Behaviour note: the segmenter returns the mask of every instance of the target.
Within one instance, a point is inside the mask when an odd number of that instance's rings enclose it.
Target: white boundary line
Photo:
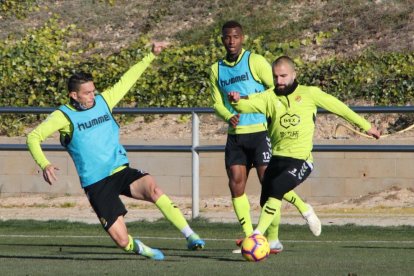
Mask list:
[[[346,240],[341,241],[323,240],[283,240],[283,242],[296,243],[353,243],[357,242],[362,243],[403,243],[401,244],[408,243],[414,243],[414,240],[400,241],[388,240],[390,241],[384,240],[354,240],[350,241]],[[29,235],[9,234],[11,235],[0,234],[0,238],[82,238],[80,239],[87,238],[108,238],[108,235],[99,235],[95,236],[91,235],[81,235],[83,236],[77,235]],[[139,236],[139,238],[150,239],[173,240],[181,240],[185,238],[179,237],[181,238],[173,237],[163,237],[143,236]],[[206,238],[205,238],[202,239],[209,241],[234,241],[235,239]]]

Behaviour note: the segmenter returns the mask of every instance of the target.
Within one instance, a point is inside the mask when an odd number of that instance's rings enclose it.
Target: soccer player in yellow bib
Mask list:
[[[261,202],[263,206],[258,225],[253,234],[264,234],[271,224],[280,222],[281,201],[284,195],[303,182],[310,174],[313,168],[313,161],[312,152],[317,107],[321,107],[340,116],[364,130],[369,135],[377,139],[381,136],[376,127],[357,114],[339,100],[316,87],[301,85],[297,83],[294,63],[288,56],[281,56],[272,63],[273,78],[275,87],[259,94],[255,94],[247,99],[241,99],[238,91],[229,92],[229,100],[236,111],[243,113],[260,112],[270,118],[269,133],[272,144],[272,156],[265,173],[262,185]]]
[[[61,143],[66,148],[73,160],[79,176],[81,184],[89,201],[104,229],[118,246],[128,252],[134,253],[155,260],[164,260],[164,255],[160,250],[151,248],[138,239],[134,239],[128,232],[124,219],[127,211],[119,196],[121,195],[154,203],[168,220],[186,237],[188,249],[193,250],[204,248],[205,243],[191,228],[179,209],[158,186],[154,178],[147,172],[129,167],[127,153],[119,141],[119,127],[112,114],[112,110],[136,82],[145,70],[160,52],[168,45],[164,42],[153,42],[152,52],[146,55],[143,60],[131,67],[114,86],[97,95],[94,83],[91,75],[83,72],[76,73],[70,77],[68,81],[69,103],[61,106],[28,135],[27,142],[29,150],[37,164],[42,168],[44,180],[51,185],[58,180],[55,171],[59,169],[47,159],[40,146],[42,142],[56,131],[60,133]]]
[[[243,49],[244,36],[242,26],[237,21],[228,21],[222,27],[222,42],[226,50],[226,57],[213,64],[211,68],[210,83],[213,106],[218,117],[229,123],[227,140],[225,150],[225,163],[234,210],[246,236],[250,235],[253,230],[250,213],[250,204],[245,189],[250,168],[255,167],[260,181],[262,181],[264,173],[271,157],[271,148],[267,134],[267,121],[265,116],[259,113],[241,114],[234,110],[228,101],[227,94],[232,91],[238,91],[244,96],[256,94],[274,86],[271,67],[264,57]],[[289,202],[295,205],[308,224],[313,234],[317,236],[321,234],[321,223],[310,205],[305,203],[294,191],[289,191],[283,198]],[[271,249],[271,253],[277,253],[282,251],[283,247],[278,238],[278,224],[269,228],[267,235]],[[242,239],[238,239],[236,243],[240,246]]]

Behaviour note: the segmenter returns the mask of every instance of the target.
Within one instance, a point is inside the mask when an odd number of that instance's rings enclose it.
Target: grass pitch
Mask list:
[[[232,253],[235,248],[235,239],[243,235],[238,224],[211,223],[201,220],[193,220],[190,224],[206,241],[206,248],[201,251],[187,251],[185,240],[177,230],[164,220],[155,222],[138,222],[128,224],[129,230],[134,237],[138,237],[150,246],[161,249],[167,258],[163,261],[152,261],[136,255],[128,254],[117,248],[99,225],[93,225],[60,221],[41,222],[37,221],[0,221],[0,266],[2,275],[183,275],[390,275],[411,275],[414,261],[414,227],[405,226],[397,227],[362,227],[353,225],[339,226],[324,226],[321,237],[314,237],[305,226],[281,225],[280,236],[286,250],[277,255],[272,255],[265,261],[258,263],[250,263],[244,260],[241,255]]]

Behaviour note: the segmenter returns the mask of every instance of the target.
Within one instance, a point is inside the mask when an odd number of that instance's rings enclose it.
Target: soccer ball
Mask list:
[[[268,257],[270,252],[270,247],[268,242],[266,238],[262,235],[256,234],[254,234],[244,239],[241,246],[242,255],[247,261],[256,262],[262,261]]]

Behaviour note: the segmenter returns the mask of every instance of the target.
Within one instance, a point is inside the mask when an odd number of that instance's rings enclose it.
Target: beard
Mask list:
[[[285,94],[287,90],[291,85],[291,84],[289,85],[285,85],[277,86],[276,88],[276,92],[277,90],[278,94]]]
[[[285,85],[281,86],[277,86],[275,87],[275,91],[277,95],[288,95],[292,93],[296,88],[298,85],[298,84],[295,79],[292,83]]]

